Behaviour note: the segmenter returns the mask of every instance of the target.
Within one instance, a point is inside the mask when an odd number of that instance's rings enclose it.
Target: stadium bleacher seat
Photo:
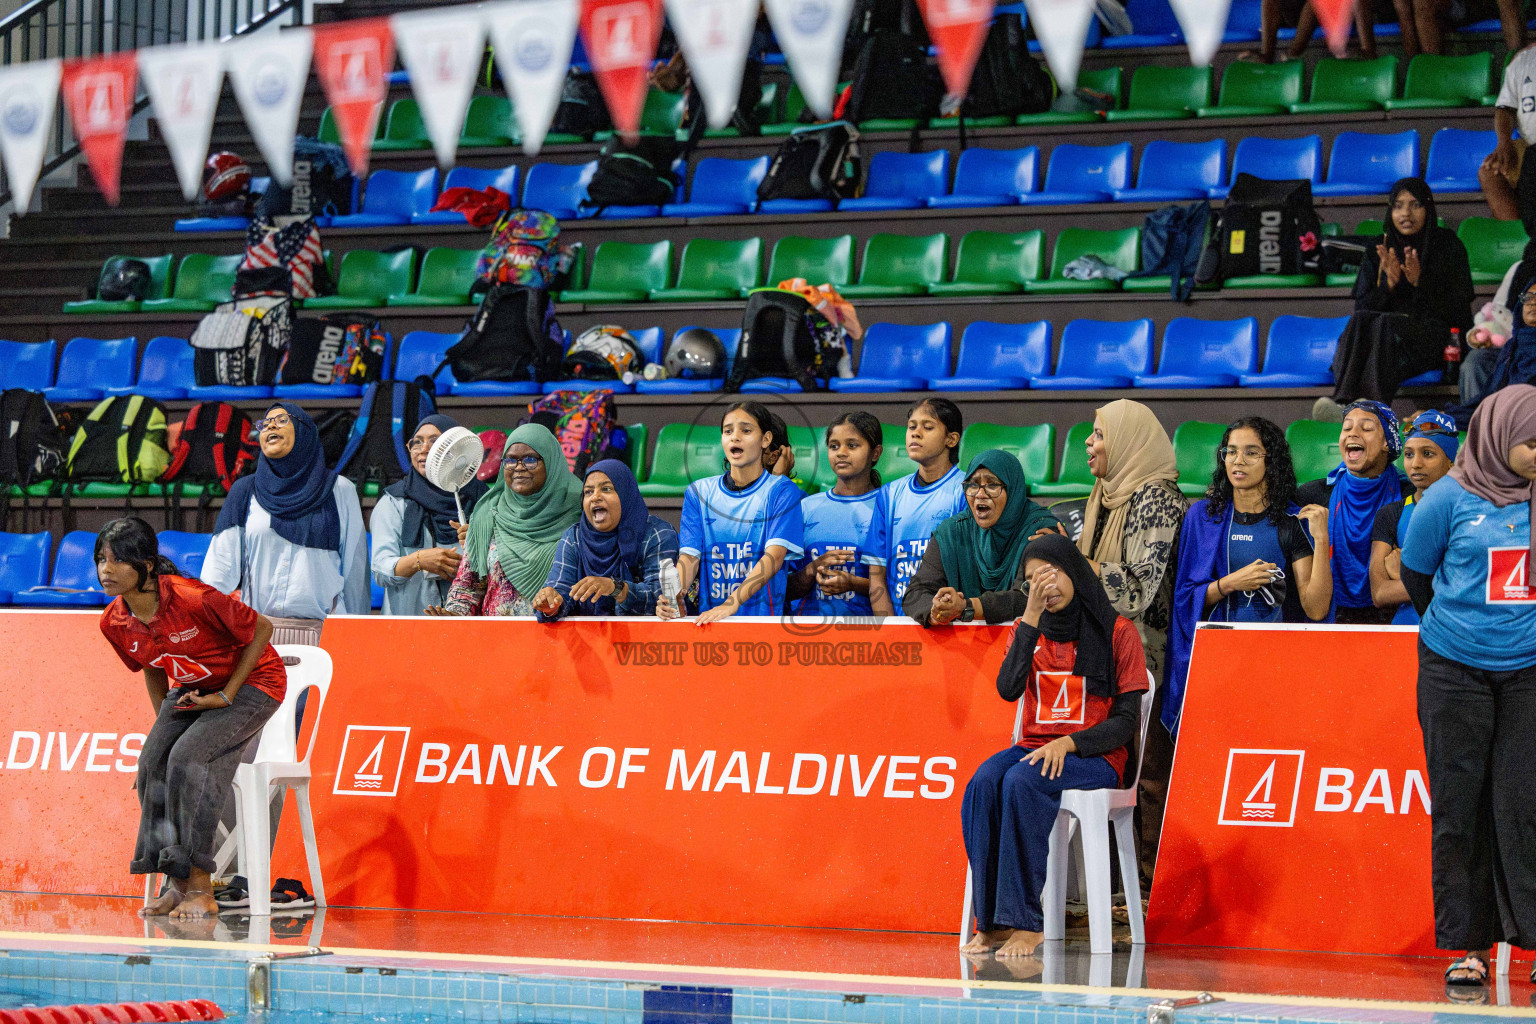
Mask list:
[[[446,351],[462,337],[460,333],[446,333],[417,330],[409,332],[400,339],[392,375],[394,380],[409,381],[419,376],[430,376],[443,361]],[[444,366],[435,379],[438,395],[449,394],[457,384],[451,366]]]
[[[1123,7],[1134,29],[1133,34],[1118,36],[1104,36],[1099,45],[1105,49],[1118,49],[1172,46],[1182,43],[1184,39],[1182,29],[1170,5],[1167,0],[1128,0]]]
[[[383,133],[373,142],[374,151],[398,151],[431,149],[431,142],[418,105],[414,99],[404,98],[392,102],[388,108]]]
[[[660,326],[632,330],[630,334],[646,363],[659,362],[663,359],[663,342],[665,338],[665,332]]]
[[[470,303],[469,292],[475,280],[480,249],[430,248],[423,257],[415,289],[405,294],[392,294],[386,297],[389,306],[423,307],[464,305]]]
[[[13,593],[12,602],[18,606],[47,607],[100,607],[107,603],[106,595],[100,588],[95,569],[94,558],[95,532],[76,530],[65,534],[60,543],[48,587],[37,587]]]
[[[1071,322],[1062,330],[1059,356],[1054,374],[1031,377],[1031,388],[1054,390],[1092,390],[1131,387],[1135,377],[1151,373],[1153,321],[1143,318],[1118,322],[1080,319]]]
[[[1314,67],[1309,100],[1290,104],[1289,109],[1292,114],[1311,115],[1379,110],[1395,94],[1397,61],[1396,56],[1383,56],[1375,58],[1322,58]]]
[[[1054,424],[1046,423],[1024,426],[1013,426],[982,422],[967,424],[959,450],[959,466],[968,467],[972,459],[983,451],[995,448],[1006,451],[1017,459],[1023,470],[1026,482],[1031,490],[1051,479],[1054,471],[1055,429]]]
[[[699,160],[693,173],[687,202],[664,204],[661,209],[662,215],[672,217],[699,217],[741,215],[754,212],[758,206],[757,191],[767,171],[769,160],[766,155],[750,159],[735,159],[708,157]]]
[[[409,224],[414,216],[429,213],[438,195],[438,175],[435,167],[418,171],[377,170],[369,175],[360,213],[334,215],[325,226],[340,228],[387,226]]]
[[[1295,420],[1286,428],[1285,435],[1290,448],[1297,481],[1301,483],[1323,478],[1343,461],[1339,448],[1340,424],[1308,420]]]
[[[639,127],[641,133],[647,135],[673,136],[681,126],[687,107],[687,97],[685,93],[668,92],[652,87],[647,93],[643,104]],[[594,133],[593,141],[604,142],[614,134],[610,129]]]
[[[1050,498],[1062,500],[1087,496],[1091,490],[1095,479],[1088,468],[1085,451],[1087,440],[1092,431],[1092,422],[1080,422],[1069,428],[1063,446],[1062,455],[1057,464],[1056,477],[1052,480],[1032,487],[1033,495],[1039,499]]]
[[[852,299],[926,294],[929,282],[942,280],[948,264],[948,236],[942,232],[930,235],[914,236],[879,233],[871,235],[866,243],[858,283],[839,287],[843,296]]]
[[[1139,269],[1140,249],[1140,228],[1105,230],[1069,227],[1061,230],[1056,236],[1049,279],[1026,281],[1025,288],[1027,293],[1068,294],[1119,290],[1119,283],[1107,279],[1075,280],[1065,278],[1062,273],[1067,264],[1081,256],[1096,255],[1106,263],[1129,273]]]
[[[1105,112],[1107,121],[1142,121],[1193,118],[1197,110],[1211,105],[1211,71],[1209,67],[1168,67],[1142,63],[1133,73],[1126,108]]]
[[[1224,424],[1192,420],[1186,420],[1176,427],[1172,438],[1178,472],[1178,484],[1185,497],[1194,498],[1204,494],[1212,479],[1212,474],[1217,464],[1216,451],[1226,430]]]
[[[985,231],[972,231],[963,236],[959,243],[953,280],[929,283],[928,290],[932,295],[959,296],[1014,294],[1024,291],[1025,282],[1038,278],[1043,260],[1044,232],[1037,230],[1012,233]]]
[[[1490,90],[1491,52],[1484,51],[1458,56],[1421,53],[1412,58],[1409,63],[1402,97],[1385,101],[1384,108],[1391,110],[1479,106]]]
[[[1324,386],[1333,383],[1331,365],[1338,339],[1348,321],[1349,317],[1323,318],[1285,314],[1275,318],[1270,325],[1266,340],[1263,367],[1258,374],[1240,374],[1239,383],[1245,387],[1309,387]]]
[[[1235,43],[1258,42],[1261,38],[1262,16],[1262,0],[1232,0],[1229,10],[1227,23],[1223,38],[1224,43]]]
[[[690,239],[683,247],[675,286],[653,289],[649,296],[654,301],[712,301],[744,298],[751,289],[758,286],[762,271],[762,239],[754,237],[740,240]]]
[[[54,384],[55,365],[58,347],[56,341],[50,339],[44,342],[21,342],[0,340],[0,390],[19,388],[29,390],[40,391]]]
[[[949,368],[951,361],[951,326],[947,321],[925,325],[871,324],[863,336],[858,375],[851,378],[831,378],[830,387],[832,391],[870,393],[924,390],[929,372],[935,367]]]
[[[479,147],[501,148],[521,143],[521,135],[511,102],[506,97],[494,95],[480,95],[472,98],[467,109],[458,147],[462,149]]]
[[[1441,128],[1431,138],[1425,172],[1426,183],[1435,194],[1451,192],[1481,192],[1481,186],[1478,177],[1479,168],[1484,158],[1493,151],[1497,143],[1497,136],[1495,131],[1473,131],[1451,128]]]
[[[1235,182],[1239,173],[1247,173],[1256,177],[1274,180],[1308,179],[1315,184],[1322,180],[1323,159],[1321,137],[1315,134],[1299,138],[1283,139],[1252,137],[1241,139],[1235,147],[1229,182]],[[1211,199],[1225,198],[1229,189],[1224,186],[1210,190]]]
[[[852,277],[854,242],[852,235],[845,234],[828,238],[783,237],[775,244],[765,280],[769,286],[776,286],[779,282],[797,277],[818,283],[830,283],[840,288],[848,283]]]
[[[322,113],[315,137],[320,142],[335,144],[341,144],[340,132],[335,120],[334,113],[328,105]],[[383,136],[386,126],[387,117],[379,116],[375,130],[375,141]]]
[[[1135,188],[1116,189],[1111,194],[1116,201],[1131,202],[1171,202],[1206,199],[1211,190],[1224,188],[1226,184],[1227,145],[1225,140],[1217,138],[1206,141],[1178,142],[1155,140],[1148,142],[1143,149]]]
[[[1164,330],[1157,374],[1136,376],[1134,383],[1137,388],[1207,388],[1236,386],[1241,374],[1257,372],[1258,324],[1254,317],[1225,321],[1180,317],[1170,321]]]
[[[647,480],[639,485],[642,495],[648,497],[681,497],[690,482],[723,472],[724,461],[721,449],[720,428],[711,422],[695,424],[675,423],[664,425],[657,435]]]
[[[195,578],[199,576],[212,538],[212,534],[191,532],[176,530],[162,530],[157,535],[160,554],[173,562],[183,575]]]
[[[144,299],[163,299],[168,295],[172,274],[174,256],[167,254],[162,256],[149,257],[137,256],[113,256],[104,262],[101,277],[104,277],[114,261],[122,259],[137,259],[148,265],[151,277]],[[140,308],[140,299],[115,300],[93,299],[67,302],[63,306],[63,312],[72,314],[95,315],[137,312]]]
[[[46,581],[53,536],[48,530],[29,534],[0,532],[0,604],[11,604],[15,593],[44,585]]]
[[[780,86],[778,82],[767,81],[761,82],[758,100],[754,107],[754,113],[757,124],[763,125],[778,120],[779,99],[778,94]],[[704,134],[704,138],[729,138],[738,137],[742,134],[734,125],[728,125],[722,128],[707,127]],[[764,53],[764,65],[771,65],[775,57],[782,60],[782,54]]]
[[[1299,60],[1270,64],[1246,61],[1230,62],[1223,73],[1218,102],[1213,106],[1200,107],[1196,112],[1198,117],[1249,117],[1285,114],[1290,104],[1302,101],[1304,65]]]
[[[673,244],[668,240],[651,243],[636,243],[608,240],[599,244],[594,255],[587,288],[566,290],[559,298],[564,302],[606,303],[646,301],[652,292],[666,287],[669,279]]]
[[[1020,196],[1035,191],[1038,173],[1039,147],[1030,146],[1017,149],[997,150],[982,148],[968,148],[962,152],[956,165],[953,187],[949,194],[935,194],[926,199],[929,208],[974,208],[1011,205],[1020,202]]]
[[[1050,371],[1052,324],[1044,320],[1027,323],[1002,323],[973,320],[962,333],[954,376],[929,377],[928,388],[937,391],[985,391],[1026,389],[1032,377],[1043,375]]]
[[[784,98],[782,107],[777,113],[777,117],[773,120],[763,123],[761,130],[764,136],[780,136],[789,134],[795,130],[809,126],[799,121],[800,114],[806,107],[804,96],[797,83],[792,82]]]
[[[1398,178],[1419,176],[1419,137],[1417,131],[1411,129],[1396,133],[1341,132],[1335,139],[1330,150],[1327,182],[1313,185],[1314,194],[1320,196],[1384,194]]]
[[[175,283],[169,297],[144,300],[140,305],[141,312],[210,312],[217,305],[231,300],[235,278],[244,254],[221,256],[192,253],[183,257],[175,275]]]
[[[1457,233],[1467,250],[1474,284],[1495,284],[1500,283],[1510,267],[1521,260],[1528,237],[1521,222],[1496,220],[1488,217],[1466,217],[1458,225]]]
[[[517,186],[519,175],[517,165],[501,168],[479,168],[459,166],[449,171],[442,181],[441,191],[445,193],[450,189],[461,187],[482,190],[488,188],[495,188],[510,195],[513,206],[517,204]],[[467,223],[463,213],[451,210],[433,212],[429,211],[412,213],[410,219],[411,224],[463,225]],[[476,99],[486,99],[494,97],[477,97]]]
[[[1109,95],[1114,100],[1107,109],[1120,109],[1123,105],[1123,70],[1117,66],[1098,69],[1079,69],[1077,88]],[[1017,115],[1015,123],[1022,126],[1037,126],[1072,123],[1096,123],[1102,121],[1104,114],[1095,110],[1060,111],[1050,109],[1041,112]]]
[[[107,395],[139,394],[160,401],[180,400],[187,398],[190,388],[195,385],[193,365],[194,351],[186,338],[160,336],[149,340],[140,359],[136,382],[105,388]]]
[[[106,388],[132,386],[136,380],[137,339],[133,337],[114,339],[100,339],[77,337],[66,343],[61,353],[54,386],[41,389],[50,402],[95,401],[104,397]]]
[[[839,204],[839,211],[867,211],[913,209],[925,207],[930,197],[941,196],[948,192],[949,154],[945,148],[922,153],[878,152],[870,159],[864,192],[861,197],[844,199]]]
[[[340,264],[336,294],[304,299],[304,309],[344,309],[385,306],[390,295],[409,295],[416,268],[416,252],[413,247],[390,253],[383,253],[354,248],[345,254]]]
[[[581,208],[586,199],[587,189],[598,164],[595,160],[573,165],[539,163],[529,168],[526,175],[522,205],[527,208],[542,210],[562,220],[579,218],[586,215]]]
[[[1110,202],[1114,190],[1129,187],[1132,145],[1128,142],[1101,146],[1088,146],[1066,143],[1055,146],[1049,159],[1042,191],[1021,195],[1021,202],[1028,204],[1070,204]]]
[[[639,394],[694,394],[721,390],[724,380],[725,370],[733,360],[741,332],[739,328],[709,328],[721,341],[726,353],[726,366],[722,368],[721,376],[709,379],[691,378],[669,378],[655,381],[640,379],[634,386]],[[663,361],[665,354],[658,341],[657,348],[658,352],[656,361]],[[681,334],[692,328],[686,326],[678,329],[677,334]]]

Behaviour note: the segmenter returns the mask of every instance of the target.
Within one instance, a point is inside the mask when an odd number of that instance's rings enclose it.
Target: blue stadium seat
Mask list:
[[[687,202],[665,204],[661,209],[662,216],[685,217],[725,216],[753,213],[758,206],[757,191],[767,171],[769,160],[766,155],[751,159],[733,159],[710,157],[701,159],[694,170]]]
[[[1182,29],[1170,5],[1168,0],[1126,0],[1125,10],[1134,28],[1133,34],[1121,36],[1105,36],[1099,45],[1104,49],[1121,49],[1179,45],[1184,39]]]
[[[225,217],[201,217],[176,219],[173,226],[175,231],[181,232],[245,231],[249,222],[248,218],[237,216],[227,216]]]
[[[596,168],[596,160],[582,164],[570,165],[537,163],[526,172],[522,206],[526,208],[542,210],[562,220],[580,218],[588,215],[581,208],[586,197],[587,187]]]
[[[870,160],[867,180],[863,197],[843,199],[839,206],[840,211],[860,211],[914,209],[926,206],[930,197],[941,196],[948,193],[949,155],[946,149],[922,153],[905,153],[890,151],[876,153]]]
[[[954,376],[929,378],[928,388],[937,391],[976,391],[1015,390],[1028,388],[1031,377],[1044,375],[1050,368],[1052,325],[1048,320],[1025,323],[1004,323],[974,321],[965,328],[961,338]]]
[[[173,562],[185,577],[199,577],[212,537],[212,533],[200,533],[175,530],[165,530],[158,533],[159,553]]]
[[[488,188],[495,188],[508,194],[514,207],[518,205],[518,169],[515,164],[504,168],[479,168],[459,166],[452,169],[443,180],[441,191],[446,192],[450,189],[460,187],[482,190]],[[411,213],[410,224],[431,224],[458,225],[468,223],[462,213],[449,210],[434,212],[429,210]]]
[[[598,380],[577,379],[573,380],[551,381],[540,384],[543,394],[551,394],[562,391],[584,392],[605,389],[617,394],[630,394],[634,392],[634,385],[617,380]]]
[[[664,355],[663,343],[665,339],[664,329],[660,327],[651,327],[630,332],[646,363],[661,362]]]
[[[1211,321],[1182,317],[1171,320],[1165,328],[1157,374],[1135,376],[1134,383],[1137,388],[1208,388],[1237,386],[1240,375],[1257,371],[1258,327],[1256,318],[1250,317],[1227,321],[1215,320]]]
[[[1151,373],[1153,321],[1143,318],[1137,320],[1121,322],[1090,320],[1073,320],[1062,332],[1056,372],[1052,375],[1032,376],[1031,388],[1057,390],[1087,390],[1131,387],[1135,377]]]
[[[1039,150],[1034,145],[1017,149],[1003,150],[970,147],[962,152],[956,165],[953,189],[950,194],[930,196],[926,204],[932,208],[973,208],[1019,204],[1021,195],[1035,191],[1038,177]]]
[[[1131,143],[1124,142],[1105,146],[1087,146],[1065,143],[1057,145],[1052,151],[1047,168],[1043,191],[1021,195],[1021,201],[1026,204],[1066,204],[1110,202],[1114,190],[1126,188],[1130,183]]]
[[[1262,372],[1239,374],[1239,383],[1245,387],[1302,387],[1325,386],[1333,383],[1331,365],[1338,340],[1348,321],[1349,317],[1321,318],[1282,314],[1271,323],[1266,342]]]
[[[32,534],[0,533],[0,606],[12,603],[15,593],[45,584],[53,536],[47,530]]]
[[[1235,147],[1229,181],[1235,181],[1239,173],[1246,173],[1261,178],[1277,180],[1307,179],[1315,183],[1321,181],[1323,164],[1321,138],[1317,134],[1293,139],[1279,139],[1252,137],[1241,139]],[[1229,186],[1212,187],[1208,192],[1212,199],[1225,198]]]
[[[341,399],[361,397],[365,386],[361,384],[329,383],[302,383],[298,384],[278,384],[272,388],[274,398],[278,400]],[[392,335],[385,331],[385,347],[383,367],[391,367],[394,345]]]
[[[71,607],[100,607],[107,603],[106,595],[101,589],[95,570],[94,558],[95,532],[79,530],[66,533],[60,543],[50,582],[47,587],[37,587],[13,593],[13,604],[21,606]]]
[[[740,328],[707,328],[720,339],[726,351],[726,361],[721,377],[708,379],[674,378],[651,381],[642,379],[636,382],[635,391],[640,394],[690,394],[705,393],[720,390],[723,384],[724,376],[733,360],[741,332]],[[693,325],[679,328],[674,337],[692,329]],[[657,361],[664,361],[665,351],[659,348]]]
[[[259,385],[247,386],[226,386],[222,385],[202,386],[195,386],[188,388],[187,398],[195,402],[225,402],[238,403],[271,399],[273,392],[272,387]]]
[[[45,342],[32,343],[0,340],[0,390],[20,388],[40,392],[54,383],[55,364],[57,355],[57,342],[51,339]]]
[[[54,386],[42,389],[50,402],[93,401],[103,398],[108,387],[130,387],[136,382],[137,338],[129,337],[118,339],[73,338],[65,345],[60,358]]]
[[[400,381],[411,381],[420,376],[430,376],[443,361],[446,351],[462,337],[461,333],[443,333],[417,330],[408,332],[400,339],[392,379]],[[451,366],[444,366],[435,379],[437,394],[442,395],[451,393],[457,385]]]
[[[1448,192],[1481,192],[1481,186],[1478,177],[1479,168],[1484,158],[1493,151],[1497,143],[1497,136],[1495,131],[1473,131],[1451,128],[1442,128],[1433,135],[1430,143],[1425,174],[1426,183],[1436,195]]]
[[[1225,187],[1227,148],[1225,140],[1220,138],[1202,142],[1174,142],[1153,140],[1144,147],[1138,171],[1137,187],[1113,190],[1112,196],[1117,202],[1169,202],[1206,199],[1211,190]]]
[[[153,338],[147,343],[140,361],[136,384],[107,387],[106,392],[109,396],[139,394],[161,401],[187,399],[189,390],[195,385],[193,365],[194,351],[186,339],[162,336]]]
[[[1325,196],[1385,194],[1392,184],[1400,178],[1418,176],[1420,165],[1418,132],[1412,129],[1396,133],[1341,132],[1335,139],[1330,151],[1327,182],[1313,186],[1314,195]]]
[[[1258,42],[1261,38],[1261,24],[1262,0],[1232,0],[1229,10],[1227,25],[1223,39],[1224,43]]]
[[[331,216],[328,226],[335,228],[386,226],[408,224],[416,214],[428,214],[438,195],[438,177],[436,167],[416,172],[379,170],[370,174],[364,195],[361,212]]]
[[[924,390],[928,374],[935,368],[949,369],[951,362],[951,327],[948,321],[925,325],[904,325],[877,323],[870,326],[863,336],[860,360],[861,374],[851,378],[831,378],[830,389],[839,392],[887,392]]]

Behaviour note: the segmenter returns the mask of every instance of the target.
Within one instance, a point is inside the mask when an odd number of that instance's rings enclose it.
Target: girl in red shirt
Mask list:
[[[109,523],[98,535],[94,552],[98,577],[105,592],[115,598],[103,612],[99,628],[131,671],[142,671],[157,718],[145,742],[138,762],[137,789],[141,803],[141,821],[130,872],[137,874],[163,872],[171,882],[160,897],[139,912],[146,916],[204,917],[218,914],[211,883],[216,828],[244,749],[279,706],[286,690],[286,670],[270,643],[272,624],[251,608],[197,580],[180,576],[173,563],[159,555],[156,533],[143,519],[129,516]]]
[[[962,828],[974,879],[973,898],[976,932],[963,951],[981,955],[998,946],[998,957],[1030,956],[1043,939],[1042,894],[1045,883],[1049,840],[1064,790],[1120,787],[1139,719],[1141,694],[1149,688],[1143,648],[1135,625],[1116,613],[1086,558],[1062,535],[1046,534],[1030,542],[1023,556],[1030,594],[1024,615],[1016,622],[998,678],[999,693],[1006,701],[1024,700],[1022,736],[1019,743],[985,760],[968,784],[962,804]]]

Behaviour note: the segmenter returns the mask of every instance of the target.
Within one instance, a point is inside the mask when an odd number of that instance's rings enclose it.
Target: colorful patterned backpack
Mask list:
[[[569,254],[556,243],[561,229],[556,218],[544,211],[516,208],[504,213],[492,229],[492,239],[481,253],[476,268],[477,279],[489,285],[511,284],[534,289],[547,289],[559,273],[566,269],[570,261]]]
[[[610,455],[610,446],[617,438],[617,419],[613,392],[605,388],[588,391],[561,390],[544,396],[529,404],[528,422],[542,423],[552,431],[559,441],[570,468],[579,476],[594,462]]]

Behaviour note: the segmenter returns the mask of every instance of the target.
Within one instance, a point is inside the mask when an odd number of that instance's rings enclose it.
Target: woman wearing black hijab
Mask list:
[[[962,828],[972,872],[976,933],[963,951],[980,955],[1001,944],[998,957],[1030,956],[1043,939],[1042,893],[1045,885],[1049,840],[1064,790],[1120,787],[1139,720],[1141,695],[1149,684],[1142,645],[1135,624],[1117,614],[1096,574],[1074,544],[1064,536],[1048,533],[1029,543],[1022,558],[1031,589],[1024,614],[1015,625],[998,677],[998,692],[1007,701],[1025,700],[1019,742],[982,763],[967,786],[962,806]]]
[[[1354,287],[1355,310],[1340,339],[1332,367],[1336,387],[1331,400],[1320,400],[1313,418],[1338,420],[1331,402],[1341,406],[1362,398],[1391,403],[1403,381],[1443,366],[1452,327],[1459,329],[1463,347],[1472,324],[1471,313],[1474,291],[1466,248],[1452,230],[1438,226],[1434,196],[1422,178],[1403,178],[1392,186],[1381,242],[1367,250]]]

